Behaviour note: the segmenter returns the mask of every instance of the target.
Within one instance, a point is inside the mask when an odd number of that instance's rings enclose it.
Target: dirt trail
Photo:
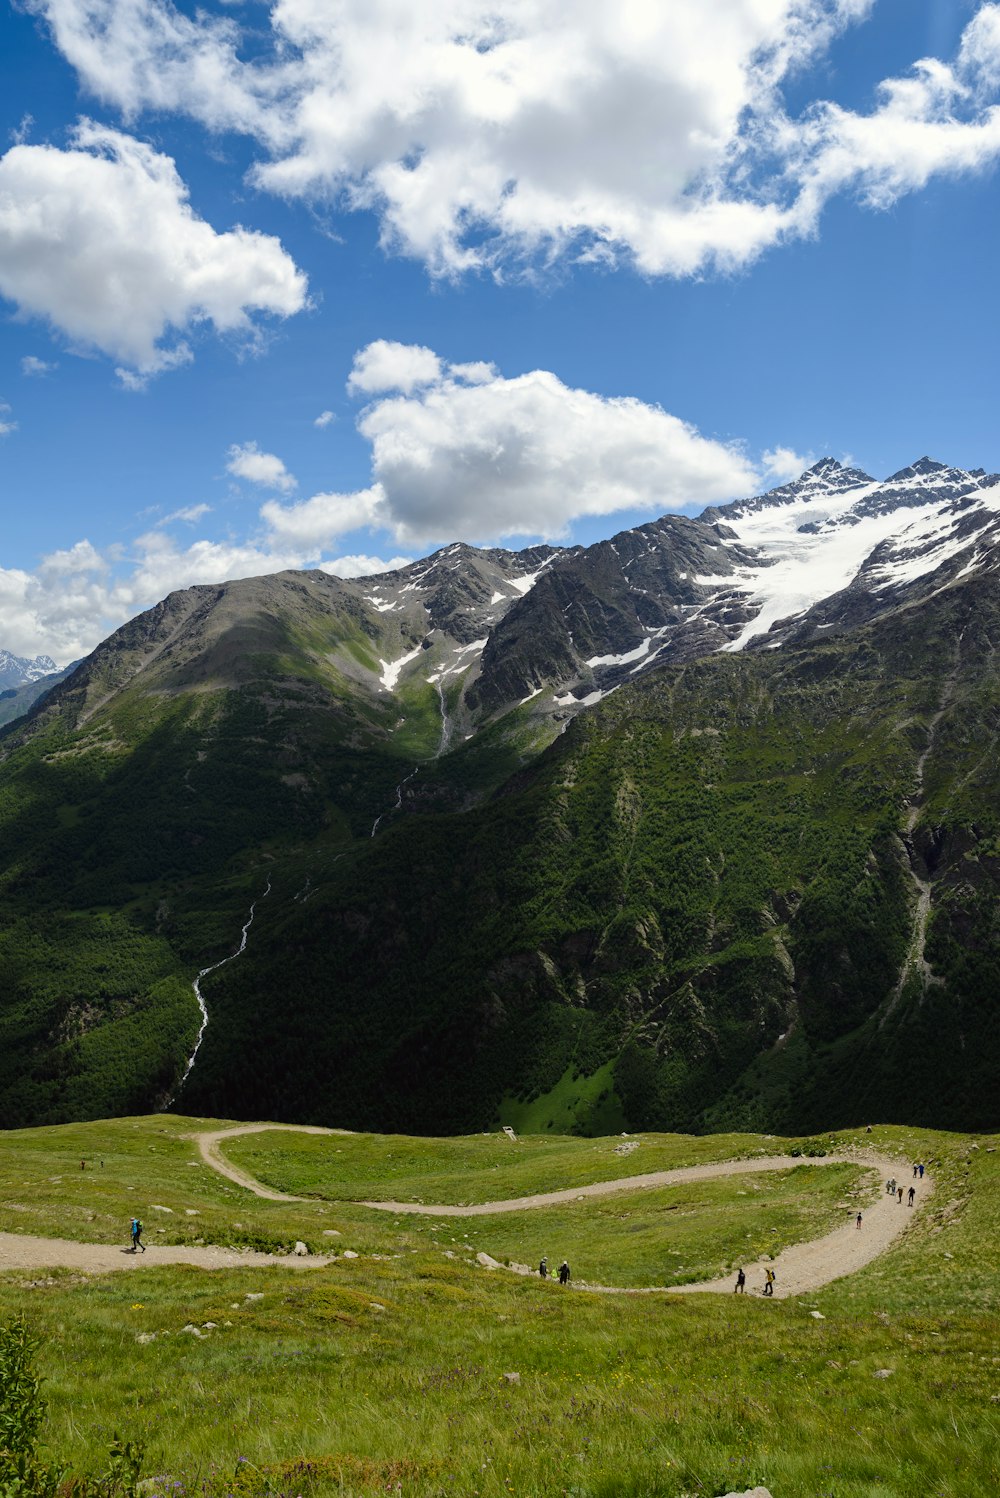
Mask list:
[[[863,1209],[861,1229],[856,1226],[857,1205],[845,1209],[848,1221],[820,1238],[788,1247],[776,1262],[775,1299],[807,1293],[854,1272],[882,1254],[925,1206],[934,1188],[929,1174],[916,1183],[917,1200],[911,1209],[883,1190],[888,1178],[898,1176],[908,1189],[911,1180],[898,1160],[869,1151],[833,1153],[817,1158],[782,1156],[759,1157],[658,1172],[507,1201],[464,1207],[437,1207],[394,1202],[367,1202],[362,1204],[377,1209],[437,1216],[478,1216],[547,1206],[651,1187],[685,1184],[707,1179],[813,1165],[819,1166],[842,1162],[858,1165],[878,1176],[878,1199]],[[578,1287],[609,1293],[655,1293],[732,1292],[735,1274],[720,1279],[689,1284],[623,1291],[620,1287],[597,1286],[578,1281]],[[765,1268],[771,1259],[744,1264],[751,1292],[762,1289]],[[534,1273],[525,1266],[516,1266],[514,1272]]]
[[[126,1246],[76,1242],[68,1240],[0,1233],[0,1271],[17,1270],[43,1271],[55,1268],[65,1268],[88,1274],[102,1274],[119,1270],[132,1270],[169,1264],[188,1264],[205,1269],[278,1265],[294,1268],[322,1267],[331,1261],[325,1256],[300,1257],[230,1249],[214,1246],[194,1246],[149,1244],[147,1253],[134,1253]]]
[[[808,1160],[779,1157],[753,1161],[741,1161],[675,1173],[675,1182],[760,1170],[788,1168],[798,1164],[821,1165],[843,1161],[861,1165],[878,1175],[879,1198],[862,1210],[862,1227],[856,1226],[857,1205],[845,1209],[847,1221],[824,1236],[786,1248],[775,1260],[763,1259],[743,1264],[747,1279],[747,1293],[762,1295],[766,1267],[775,1268],[774,1300],[806,1294],[853,1273],[880,1256],[902,1234],[925,1207],[933,1191],[933,1182],[928,1174],[916,1183],[917,1200],[912,1208],[899,1202],[897,1194],[887,1195],[884,1189],[886,1180],[897,1175],[908,1189],[912,1179],[897,1159],[861,1152]],[[579,1288],[611,1294],[685,1294],[701,1292],[733,1293],[736,1275],[732,1273],[714,1280],[686,1284],[625,1289],[577,1282]],[[536,1272],[517,1265],[514,1272]]]
[[[228,1161],[221,1153],[219,1145],[223,1139],[261,1132],[286,1131],[323,1135],[343,1134],[347,1131],[316,1126],[273,1123],[254,1123],[195,1133],[188,1136],[195,1141],[206,1164],[223,1176],[260,1197],[272,1201],[301,1202],[311,1200],[269,1188]]]
[[[762,1156],[660,1171],[500,1201],[464,1206],[369,1200],[356,1204],[384,1212],[439,1217],[466,1217],[496,1215],[656,1187],[683,1184],[720,1177],[845,1162],[878,1174],[879,1197],[863,1211],[862,1228],[855,1227],[856,1205],[849,1209],[849,1221],[820,1238],[787,1248],[776,1262],[775,1299],[809,1292],[857,1270],[888,1249],[926,1205],[934,1188],[929,1175],[916,1183],[917,1201],[912,1210],[884,1192],[886,1178],[897,1176],[909,1187],[909,1170],[897,1159],[867,1150],[853,1150],[820,1157]],[[0,1233],[0,1269],[40,1270],[59,1266],[93,1274],[175,1262],[213,1268],[278,1264],[295,1268],[322,1267],[332,1260],[323,1256],[296,1257],[219,1248],[151,1244],[147,1255],[133,1255],[127,1248]],[[231,1181],[266,1200],[300,1202],[312,1200],[270,1189],[225,1159],[219,1147],[224,1139],[255,1133],[283,1130],[333,1136],[347,1132],[318,1126],[258,1123],[233,1126],[191,1134],[206,1164]],[[605,1293],[655,1293],[732,1292],[734,1275],[696,1284],[629,1289],[593,1285],[577,1280],[577,1287]],[[751,1294],[761,1289],[766,1261],[745,1265]],[[485,1254],[479,1260],[489,1267],[505,1268]],[[510,1266],[515,1273],[532,1274],[528,1266]]]

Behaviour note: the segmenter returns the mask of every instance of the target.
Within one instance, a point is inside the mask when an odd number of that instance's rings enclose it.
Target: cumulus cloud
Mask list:
[[[393,571],[410,564],[412,557],[397,556],[388,560],[363,554],[343,556],[321,564],[319,569],[331,575],[347,579],[374,575],[389,571]]]
[[[440,378],[441,362],[436,354],[427,347],[384,340],[376,340],[357,352],[347,384],[348,392],[354,394],[372,394],[389,390],[399,390],[408,394],[419,387],[433,384]]]
[[[258,312],[286,318],[306,304],[306,279],[276,238],[239,227],[221,234],[194,213],[173,161],[129,135],[85,121],[76,129],[69,149],[19,143],[0,158],[0,294],[16,305],[21,314],[43,318],[73,343],[120,360],[122,380],[133,386],[192,357],[185,337],[197,324],[210,323],[217,332],[254,340]]]
[[[332,199],[380,214],[384,243],[422,259],[434,273],[450,275],[564,255],[607,263],[626,258],[650,275],[679,275],[744,266],[777,242],[813,233],[829,197],[846,192],[875,207],[922,186],[930,177],[981,170],[1000,156],[996,99],[1000,81],[1000,5],[988,0],[974,11],[953,62],[915,58],[911,73],[886,81],[871,113],[845,110],[814,95],[799,117],[788,114],[782,89],[794,75],[798,90],[837,32],[866,20],[875,0],[702,0],[696,5],[549,0],[348,0],[277,0],[270,13],[271,44],[242,59],[240,26],[234,16],[184,15],[166,0],[30,0],[87,87],[132,118],[145,109],[182,111],[210,128],[243,131],[263,147],[252,180],[282,195]]]
[[[378,392],[359,415],[358,430],[371,444],[372,485],[355,494],[320,494],[295,505],[266,504],[261,513],[276,538],[319,547],[359,526],[381,528],[405,545],[452,539],[485,541],[520,535],[560,537],[575,519],[630,509],[649,511],[702,506],[754,490],[758,475],[741,449],[702,437],[695,428],[658,407],[629,397],[606,397],[565,385],[552,373],[541,369],[508,380],[487,363],[446,365],[430,348],[378,341],[357,353],[350,384],[355,392]]]
[[[282,460],[275,455],[261,451],[255,441],[241,445],[232,445],[228,451],[227,472],[261,487],[289,493],[297,487],[297,481],[287,470]]]
[[[36,356],[28,355],[21,358],[21,373],[29,377],[41,377],[51,372],[58,367],[57,363],[45,361]]]
[[[765,479],[775,485],[784,484],[798,477],[816,461],[812,453],[804,456],[787,447],[776,447],[765,451],[761,455],[761,466]]]
[[[325,428],[336,420],[335,413],[329,410],[323,410],[314,420],[313,425],[321,430]]]
[[[308,555],[318,556],[339,537],[359,528],[381,525],[384,497],[381,487],[376,485],[369,488],[351,493],[320,493],[295,505],[283,506],[275,500],[262,505],[261,516],[276,544],[296,546]]]

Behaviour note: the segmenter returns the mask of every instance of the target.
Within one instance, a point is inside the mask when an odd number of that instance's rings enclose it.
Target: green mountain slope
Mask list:
[[[379,654],[399,653],[399,643],[344,586],[320,574],[282,576],[177,594],[117,632],[29,717],[8,730],[0,747],[0,892],[4,913],[0,946],[0,1123],[88,1117],[150,1105],[169,1095],[193,1043],[200,1019],[190,985],[197,968],[226,955],[272,863],[297,870],[303,847],[334,858],[356,838],[368,841],[374,820],[395,803],[397,783],[437,747],[442,730],[438,699],[425,681],[391,694],[378,691]]]
[[[173,1097],[202,1022],[190,980],[234,951],[252,902],[258,903],[245,953],[202,981],[211,1022],[177,1105],[196,1110],[420,1132],[475,1129],[507,1119],[533,1128],[821,1128],[870,1116],[960,1127],[995,1123],[1000,1050],[995,1040],[998,966],[998,599],[989,575],[968,575],[835,640],[668,665],[620,688],[545,747],[560,721],[516,700],[476,720],[460,672],[503,579],[524,565],[507,552],[476,556],[469,583],[446,551],[430,606],[397,581],[393,601],[313,572],[177,593],[118,632],[0,742],[0,1125],[92,1117],[162,1105]]]
[[[489,1126],[518,1098],[552,1101],[553,1117],[563,1117],[574,1080],[608,1067],[600,1094],[579,1083],[579,1126],[612,1100],[632,1128],[821,1127],[874,1117],[981,1127],[995,1120],[1000,1061],[997,1037],[998,756],[997,601],[989,583],[970,581],[836,643],[790,652],[716,656],[653,674],[579,718],[540,760],[475,811],[400,820],[377,844],[338,863],[306,907],[277,899],[268,909],[251,958],[222,970],[207,985],[213,1021],[184,1103],[207,1111],[246,1111],[412,1131]],[[930,920],[921,919],[921,881],[931,887]]]

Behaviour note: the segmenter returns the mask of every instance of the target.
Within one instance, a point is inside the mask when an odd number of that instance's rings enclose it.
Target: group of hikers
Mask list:
[[[558,1271],[558,1280],[561,1285],[568,1285],[570,1278],[570,1269],[567,1261],[564,1259],[561,1264]],[[547,1258],[543,1256],[540,1262],[538,1271],[540,1278],[545,1279],[549,1277],[549,1271]]]
[[[898,1184],[895,1178],[891,1178],[886,1181],[886,1194],[891,1196],[896,1195],[899,1204],[903,1204],[904,1186]],[[907,1190],[907,1205],[912,1207],[915,1201],[916,1189],[912,1184]],[[914,1178],[922,1177],[924,1173],[924,1166],[920,1164],[913,1167]]]
[[[765,1269],[765,1279],[762,1291],[763,1296],[773,1296],[776,1275],[773,1268],[768,1265]],[[745,1293],[746,1281],[745,1271],[741,1266],[738,1271],[733,1293]]]
[[[900,1205],[902,1203],[905,1188],[897,1182],[895,1178],[891,1178],[886,1181],[885,1189],[886,1194],[896,1196]],[[776,1277],[773,1268],[765,1267],[765,1281],[762,1291],[763,1296],[773,1296],[773,1289]],[[746,1277],[744,1269],[739,1267],[733,1293],[745,1293]],[[924,1163],[915,1163],[913,1167],[913,1179],[922,1179],[925,1171]],[[911,1185],[907,1192],[907,1205],[913,1207],[917,1189]],[[864,1215],[859,1211],[856,1216],[855,1223],[857,1230],[861,1229]]]

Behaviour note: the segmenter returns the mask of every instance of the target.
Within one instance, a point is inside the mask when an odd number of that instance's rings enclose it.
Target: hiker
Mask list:
[[[918,1176],[919,1168],[919,1164],[914,1163],[913,1168],[913,1177],[915,1180]]]
[[[736,1282],[734,1289],[734,1293],[745,1293],[745,1286],[746,1278],[744,1270],[741,1266],[738,1270]]]
[[[776,1276],[774,1271],[769,1266],[765,1271],[765,1283],[763,1291],[763,1296],[773,1296],[773,1288]]]
[[[898,1188],[898,1203],[901,1204],[902,1203],[904,1187],[900,1186]]]
[[[570,1269],[567,1261],[564,1259],[560,1266],[558,1276],[560,1285],[566,1286],[570,1279]]]
[[[894,1194],[894,1183],[890,1178],[886,1183],[886,1195]]]
[[[137,1217],[133,1217],[130,1227],[132,1246],[131,1250],[134,1254],[139,1248],[144,1253],[146,1248],[141,1241],[141,1234],[143,1230],[143,1225]]]
[[[862,1213],[859,1211],[856,1218],[856,1228],[860,1231],[862,1224]]]
[[[908,1192],[908,1207],[913,1207],[915,1196],[915,1188],[911,1186]]]
[[[924,1175],[925,1167],[922,1162],[919,1166],[919,1176],[921,1180]]]
[[[540,1277],[543,1279],[547,1278],[548,1274],[547,1258],[543,1256],[540,1262],[538,1272]]]

